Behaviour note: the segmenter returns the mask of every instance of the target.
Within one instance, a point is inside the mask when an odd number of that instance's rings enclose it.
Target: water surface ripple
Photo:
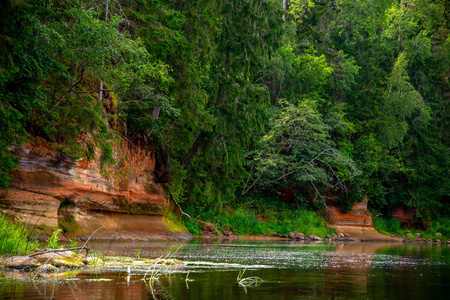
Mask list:
[[[104,255],[135,257],[139,253],[140,257],[151,258],[165,257],[183,260],[186,264],[163,267],[141,263],[112,265],[96,271],[83,271],[74,277],[58,278],[47,278],[30,281],[29,275],[18,272],[4,271],[0,275],[0,299],[419,299],[446,299],[450,280],[450,247],[446,245],[370,243],[308,244],[293,242],[210,241],[184,243],[148,242],[144,243],[128,242],[109,244],[93,242],[90,247]],[[250,279],[239,284],[238,276]],[[149,275],[153,272],[155,280],[148,281]]]

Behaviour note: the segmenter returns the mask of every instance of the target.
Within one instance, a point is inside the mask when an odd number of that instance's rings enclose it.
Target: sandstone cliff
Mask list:
[[[325,210],[327,214],[328,221],[328,225],[336,229],[337,233],[346,233],[356,240],[371,241],[402,241],[403,239],[395,237],[391,237],[380,233],[373,228],[373,222],[367,208],[368,200],[367,195],[363,200],[363,201],[354,205],[351,210],[347,212],[340,208],[332,206],[327,207]]]
[[[0,194],[0,209],[5,213],[32,226],[49,231],[58,228],[63,229],[65,236],[87,238],[95,231],[94,239],[108,239],[114,236],[118,238],[146,240],[151,239],[169,239],[190,238],[191,236],[172,216],[169,203],[160,184],[154,182],[155,159],[153,151],[145,151],[124,140],[116,148],[114,155],[118,164],[100,167],[99,156],[91,161],[72,159],[50,147],[43,139],[37,138],[32,142],[12,150],[21,160],[19,167],[12,172],[11,189]]]

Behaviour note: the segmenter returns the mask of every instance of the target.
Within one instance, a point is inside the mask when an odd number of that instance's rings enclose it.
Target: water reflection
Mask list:
[[[122,265],[111,271],[94,273],[84,273],[72,278],[47,279],[33,282],[26,280],[27,274],[12,271],[4,272],[0,277],[0,299],[234,299],[375,299],[440,299],[446,296],[448,283],[450,279],[450,247],[445,245],[370,243],[307,244],[299,242],[277,242],[211,241],[203,242],[195,241],[187,244],[154,242],[144,243],[118,243],[111,245],[97,243],[90,245],[95,251],[110,255],[134,257],[140,248],[140,256],[149,258],[171,256],[191,263],[185,266],[177,267],[152,282],[142,280],[148,268],[144,265]],[[245,270],[243,277],[259,277],[265,281],[261,284],[250,285],[245,287],[238,284],[237,275]]]

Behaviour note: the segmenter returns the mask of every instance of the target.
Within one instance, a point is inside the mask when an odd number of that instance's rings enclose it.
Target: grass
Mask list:
[[[430,222],[429,226],[426,230],[422,230],[408,229],[402,226],[401,222],[397,220],[391,219],[385,219],[378,216],[373,216],[373,221],[375,229],[381,233],[389,235],[393,235],[405,237],[408,233],[412,235],[412,239],[416,239],[415,233],[420,233],[421,238],[428,239],[428,238],[435,239],[439,239],[445,241],[450,239],[450,218],[442,218],[436,219]]]
[[[53,231],[52,235],[47,239],[47,247],[52,249],[56,249],[63,248],[63,244],[59,244],[59,234],[63,233],[61,229],[56,229],[58,230]]]
[[[15,223],[7,220],[3,214],[0,214],[0,255],[6,254],[17,255],[25,255],[35,250],[38,246],[38,241],[33,238],[29,238],[31,233],[27,230],[26,225],[22,223]]]
[[[401,230],[401,222],[397,220],[393,219],[386,219],[376,216],[375,216],[371,219],[373,219],[373,223],[376,230],[381,233],[388,235],[394,234],[395,235],[402,235],[406,234],[405,230]]]
[[[293,231],[301,232],[308,236],[313,234],[324,238],[328,234],[334,233],[334,229],[326,228],[325,220],[313,211],[287,206],[288,205],[279,207],[265,204],[266,205],[240,205],[236,208],[229,207],[225,208],[219,212],[205,211],[199,213],[191,210],[193,208],[188,208],[190,215],[197,215],[197,218],[192,220],[184,219],[184,223],[187,229],[194,235],[201,235],[201,231],[198,219],[215,224],[220,231],[231,230],[234,234],[243,236],[254,235],[265,235],[288,234]]]

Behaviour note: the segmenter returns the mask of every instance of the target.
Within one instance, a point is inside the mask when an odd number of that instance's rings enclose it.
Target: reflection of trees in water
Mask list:
[[[367,294],[368,288],[371,284],[371,275],[373,267],[372,263],[375,255],[379,250],[391,246],[392,243],[369,243],[340,243],[336,244],[335,251],[326,256],[325,261],[326,268],[324,270],[326,281],[325,285],[330,293],[336,292],[333,296],[341,297],[349,294],[344,290],[365,294]],[[339,281],[339,285],[335,284]]]
[[[264,298],[279,299],[317,299],[324,298],[357,299],[364,298],[391,299],[428,299],[441,298],[450,280],[450,247],[445,246],[413,245],[397,243],[345,243],[312,245],[308,244],[289,244],[271,245],[267,247],[256,245],[231,246],[211,244],[183,248],[179,250],[190,255],[192,250],[198,255],[218,258],[233,254],[237,257],[247,256],[246,263],[262,258],[267,266],[263,268],[249,265],[243,277],[258,277],[264,280],[264,284],[244,289],[235,281],[241,268],[231,268],[221,264],[215,267],[205,265],[173,270],[170,275],[164,275],[155,280],[152,288],[142,280],[143,276],[138,269],[132,270],[127,283],[128,274],[124,268],[119,272],[103,274],[99,273],[97,282],[86,281],[97,277],[83,273],[80,280],[41,281],[31,282],[17,282],[5,286],[5,281],[0,281],[0,298],[78,299],[240,299],[260,299]],[[186,271],[190,269],[188,285]],[[113,281],[103,282],[102,278],[108,278]],[[18,273],[13,271],[7,271],[6,275]],[[28,273],[21,273],[22,279]]]

